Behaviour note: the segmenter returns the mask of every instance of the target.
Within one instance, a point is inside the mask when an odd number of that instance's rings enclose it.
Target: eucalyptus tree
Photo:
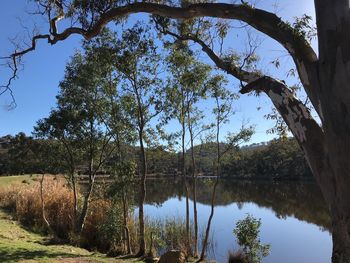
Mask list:
[[[116,155],[114,159],[118,162],[123,162],[126,158],[126,152],[124,147],[134,143],[137,139],[137,135],[134,128],[128,112],[129,107],[127,101],[123,95],[123,86],[126,83],[121,83],[123,73],[119,71],[118,58],[118,51],[116,51],[117,39],[116,35],[111,30],[105,30],[95,39],[84,42],[84,49],[89,63],[95,63],[99,68],[101,77],[99,81],[99,84],[104,94],[106,102],[104,109],[100,113],[101,120],[109,131],[113,137],[113,141],[117,147]]]
[[[176,44],[169,45],[170,52],[167,58],[167,63],[169,71],[171,75],[167,92],[167,101],[171,104],[170,107],[173,116],[177,119],[181,126],[181,172],[185,182],[186,198],[186,237],[189,249],[190,241],[189,196],[189,187],[186,172],[186,131],[190,129],[191,140],[193,149],[193,125],[192,121],[195,119],[190,115],[195,115],[194,104],[204,97],[206,87],[205,86],[206,81],[209,76],[210,70],[209,66],[198,61],[195,53],[192,52],[186,44]],[[195,244],[197,243],[198,232],[197,219],[195,219]],[[192,155],[192,167],[195,168],[194,155]],[[192,169],[192,174],[194,177],[194,169]],[[197,250],[195,245],[195,256]],[[195,217],[197,217],[197,213],[195,213]]]
[[[31,44],[22,49],[17,47],[10,56],[3,58],[8,60],[12,75],[1,88],[1,93],[11,90],[11,84],[18,75],[18,67],[22,57],[37,48],[36,44],[37,40],[44,40],[53,45],[65,40],[74,34],[78,34],[87,39],[95,37],[108,23],[113,21],[118,23],[129,14],[144,12],[175,19],[189,19],[199,17],[209,17],[241,21],[278,42],[288,52],[294,63],[303,87],[320,119],[319,124],[312,116],[308,108],[295,96],[287,84],[268,74],[264,74],[251,69],[244,69],[234,61],[222,57],[214,52],[208,44],[190,34],[182,37],[195,41],[219,68],[241,81],[243,85],[241,93],[256,91],[266,93],[284,119],[306,155],[309,164],[331,212],[333,225],[333,262],[350,262],[350,234],[348,230],[350,223],[350,194],[348,190],[350,186],[349,172],[350,166],[348,159],[350,148],[350,113],[350,82],[347,76],[349,72],[348,65],[350,58],[348,54],[350,21],[349,9],[350,5],[348,0],[314,0],[316,15],[318,53],[310,44],[306,30],[308,24],[303,22],[294,24],[285,21],[274,13],[258,8],[246,1],[234,3],[214,3],[210,2],[192,3],[172,2],[168,3],[146,2],[104,1],[91,0],[87,1],[65,0],[52,1],[40,0],[35,2],[39,9],[36,13],[46,18],[48,23],[47,33],[40,33],[33,36]],[[57,25],[62,19],[66,27],[59,31]]]
[[[194,251],[193,253],[194,257],[198,257],[198,223],[197,200],[197,168],[195,156],[195,149],[194,145],[196,137],[205,130],[209,128],[204,126],[202,123],[204,117],[203,113],[195,104],[199,98],[197,92],[192,93],[186,95],[186,103],[188,106],[188,110],[186,116],[186,121],[189,134],[190,154],[191,158],[190,163],[192,182],[193,211],[194,221]],[[194,91],[194,89],[191,90]]]
[[[55,109],[50,112],[50,116],[39,120],[34,128],[34,134],[39,138],[47,139],[51,141],[57,142],[59,148],[56,154],[56,158],[63,160],[62,165],[62,170],[65,171],[65,178],[72,189],[73,195],[74,218],[72,223],[74,229],[76,224],[78,216],[78,195],[76,181],[76,172],[77,166],[82,160],[82,144],[80,139],[80,135],[76,128],[79,124],[79,118],[77,115],[62,109]]]
[[[115,45],[116,58],[115,69],[121,73],[121,81],[122,105],[129,117],[130,121],[137,133],[138,137],[140,162],[139,165],[141,175],[140,182],[139,219],[139,248],[138,255],[143,256],[146,251],[145,236],[144,205],[146,194],[146,186],[147,164],[146,147],[154,143],[149,139],[153,139],[153,130],[151,122],[161,111],[161,96],[163,88],[163,84],[159,74],[161,63],[160,57],[157,53],[157,46],[152,35],[149,30],[138,23],[131,28],[124,31],[120,39],[118,39]]]
[[[215,117],[215,122],[214,126],[215,130],[216,158],[214,166],[214,173],[216,177],[211,198],[211,209],[206,228],[205,235],[203,241],[201,253],[198,261],[202,261],[204,259],[207,247],[212,219],[214,215],[216,192],[217,187],[221,175],[220,170],[222,157],[231,150],[238,147],[241,143],[249,141],[253,133],[253,127],[243,127],[236,133],[229,133],[226,138],[226,141],[223,145],[220,139],[222,126],[228,123],[230,118],[234,113],[233,102],[238,99],[237,94],[231,92],[224,86],[227,84],[227,80],[221,75],[215,75],[210,81],[208,86],[209,88],[211,97],[214,101],[213,113]]]
[[[74,196],[74,206],[75,220],[74,229],[76,233],[80,234],[84,226],[94,188],[96,176],[98,172],[106,161],[116,149],[115,145],[111,143],[113,136],[109,129],[104,121],[104,115],[106,110],[110,105],[100,81],[104,76],[103,66],[93,59],[85,57],[82,54],[78,53],[73,56],[71,61],[67,66],[64,80],[60,82],[60,92],[57,98],[57,108],[52,111],[49,117],[39,121],[35,129],[38,136],[45,137],[51,139],[57,140],[63,145],[65,152],[63,155],[66,160],[68,171],[69,181],[72,185]],[[78,195],[76,181],[76,169],[78,164],[83,164],[87,166],[88,182],[87,188],[83,195],[83,204],[80,212],[78,215]]]

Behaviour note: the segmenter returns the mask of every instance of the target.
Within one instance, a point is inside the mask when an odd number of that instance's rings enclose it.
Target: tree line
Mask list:
[[[229,179],[252,179],[275,180],[295,180],[302,179],[313,180],[312,174],[303,154],[295,140],[291,138],[279,138],[260,144],[252,144],[239,147],[231,150],[223,160],[222,167],[222,177]],[[59,150],[54,141],[48,141],[28,136],[21,132],[13,136],[9,135],[0,138],[0,175],[7,175],[34,174],[46,173],[51,174],[62,174],[66,172],[63,164],[57,157],[55,165],[47,166],[49,156],[60,156]],[[147,148],[148,162],[148,176],[163,177],[171,177],[180,178],[181,174],[180,170],[182,166],[181,152],[172,152],[160,146],[153,148]],[[214,176],[213,169],[213,165],[215,161],[215,144],[211,143],[203,143],[194,147],[194,154],[197,161],[197,175],[210,176]],[[129,145],[125,153],[127,160],[132,160],[137,164],[138,160],[137,153],[138,147]],[[103,169],[99,171],[98,175],[108,175],[109,169],[107,169],[115,160],[112,156],[107,162]],[[87,166],[82,162],[77,165],[77,173],[83,175],[87,175]],[[185,154],[188,159],[192,152],[186,150]],[[192,170],[188,161],[186,165],[188,171]],[[38,152],[45,152],[50,154],[41,156]]]

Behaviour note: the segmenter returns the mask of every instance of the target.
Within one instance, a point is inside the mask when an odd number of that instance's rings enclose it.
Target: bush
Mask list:
[[[102,252],[107,252],[114,243],[114,239],[113,236],[117,234],[118,230],[114,228],[113,219],[112,215],[118,217],[119,214],[114,215],[112,209],[112,203],[108,200],[100,199],[96,199],[98,200],[93,200],[90,204],[88,213],[81,237],[81,243],[80,245],[91,250],[99,249]],[[110,239],[106,236],[109,234]]]
[[[182,251],[187,252],[186,227],[185,221],[182,218],[167,218],[163,220],[155,219],[152,220],[148,219],[146,225],[146,243],[150,244],[151,240],[150,239],[152,232],[153,245],[153,249],[152,253],[155,255],[157,254],[161,254],[166,251],[173,250],[173,249]],[[146,251],[149,252],[149,246]],[[191,231],[192,234],[194,231]]]
[[[248,257],[250,263],[260,263],[263,257],[269,256],[270,245],[265,245],[261,243],[259,236],[261,223],[261,219],[257,219],[252,216],[248,214],[245,219],[239,220],[236,225],[236,227],[233,232],[237,239],[238,243],[243,249],[243,254]]]

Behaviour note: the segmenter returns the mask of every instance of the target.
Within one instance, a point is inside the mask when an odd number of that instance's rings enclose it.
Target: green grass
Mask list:
[[[6,187],[14,184],[18,184],[24,182],[31,184],[30,183],[34,182],[33,179],[36,180],[34,179],[38,178],[38,175],[32,175],[34,176],[26,175],[15,175],[13,176],[0,176],[0,188],[2,187]]]

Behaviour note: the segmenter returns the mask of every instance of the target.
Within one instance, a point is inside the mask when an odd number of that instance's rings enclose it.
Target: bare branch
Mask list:
[[[104,26],[117,18],[125,16],[129,14],[141,12],[164,16],[177,19],[186,19],[205,16],[228,19],[235,19],[243,21],[251,26],[275,39],[285,47],[290,53],[294,57],[310,62],[314,62],[317,58],[316,54],[303,37],[297,35],[290,26],[274,14],[263,10],[258,9],[245,5],[214,3],[207,3],[193,4],[186,7],[172,7],[166,5],[142,2],[130,4],[124,6],[112,8],[101,15],[94,25],[88,31],[78,27],[71,27],[67,28],[61,33],[57,33],[57,23],[64,18],[64,13],[62,5],[59,1],[55,1],[58,11],[58,15],[50,20],[50,24],[52,29],[51,36],[49,43],[54,44],[67,38],[73,34],[80,34],[86,39],[90,39],[98,35]],[[20,52],[18,55],[24,54]]]
[[[133,13],[151,13],[149,14],[164,16],[175,19],[187,19],[206,16],[209,17],[240,20],[248,24],[261,32],[266,34],[280,43],[285,47],[293,58],[297,66],[301,79],[313,105],[318,105],[317,91],[311,89],[311,86],[318,86],[317,72],[317,68],[315,64],[318,60],[316,54],[303,36],[298,35],[289,24],[284,22],[275,14],[244,4],[206,3],[192,4],[185,7],[176,7],[153,3],[145,2],[138,2],[118,7],[112,8],[101,14],[96,22],[88,29],[84,29],[81,27],[68,27],[60,33],[57,30],[57,23],[65,17],[63,6],[61,1],[57,0],[52,4],[57,11],[57,15],[50,20],[50,30],[49,34],[37,35],[32,38],[32,46],[21,51],[14,52],[11,56],[17,58],[35,49],[37,40],[45,39],[52,45],[64,40],[74,34],[79,34],[88,40],[98,35],[103,28],[110,22],[117,18],[124,17]],[[228,67],[228,64],[221,64],[217,67],[224,68],[232,72],[234,71]],[[216,58],[215,54],[208,52],[212,58]],[[203,50],[209,51],[207,46],[202,46]],[[245,78],[248,81],[252,79]],[[219,62],[217,59],[215,63]]]

